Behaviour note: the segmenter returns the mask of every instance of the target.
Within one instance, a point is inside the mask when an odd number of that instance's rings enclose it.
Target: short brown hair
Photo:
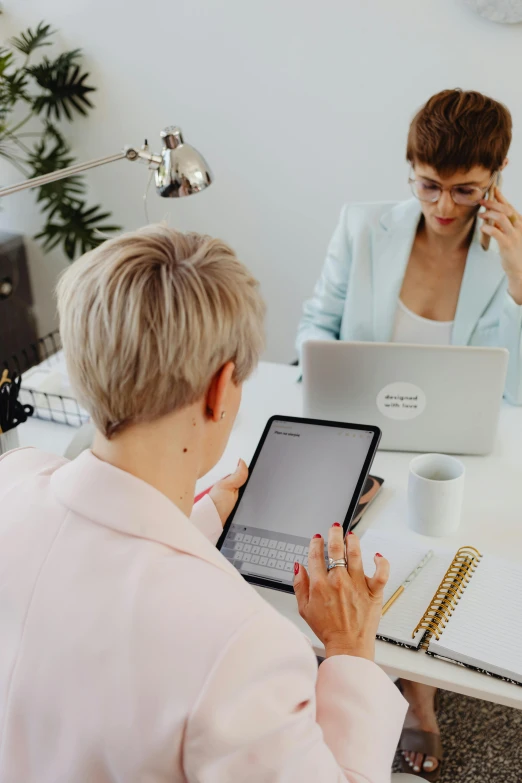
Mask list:
[[[255,280],[230,247],[220,240],[192,233],[184,234],[162,225],[152,225],[108,241],[86,254],[67,269],[59,281],[57,292],[61,334],[68,370],[79,399],[91,415],[96,427],[109,438],[130,423],[153,420],[193,403],[203,397],[215,373],[229,360],[235,363],[235,382],[243,382],[255,368],[264,343],[263,322],[265,307]]]
[[[443,91],[431,97],[415,116],[410,126],[407,144],[407,159],[411,164],[420,163],[429,165],[439,172],[450,175],[459,170],[468,170],[475,166],[481,166],[493,172],[501,168],[510,146],[512,134],[512,119],[509,110],[502,104],[478,92],[452,89]]]

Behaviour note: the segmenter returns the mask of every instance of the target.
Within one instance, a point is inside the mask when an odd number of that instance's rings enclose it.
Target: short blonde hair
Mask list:
[[[255,368],[264,344],[263,322],[265,309],[256,281],[227,244],[220,240],[192,233],[184,234],[162,225],[152,225],[108,241],[86,254],[67,269],[58,282],[57,293],[61,337],[71,382],[80,401],[91,415],[96,427],[109,438],[130,423],[153,420],[189,405],[203,397],[215,373],[229,360],[235,363],[235,383],[242,383]]]

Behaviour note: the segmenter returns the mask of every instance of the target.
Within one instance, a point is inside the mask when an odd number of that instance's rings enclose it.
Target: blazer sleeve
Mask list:
[[[244,623],[217,661],[188,720],[183,752],[186,778],[193,783],[225,783],[247,780],[251,783],[342,783],[389,783],[393,758],[408,705],[386,674],[374,662],[350,656],[336,656],[325,660],[317,672],[317,662],[310,646],[299,630],[275,613],[261,610]]]
[[[211,541],[211,543],[216,544],[223,530],[223,525],[216,508],[211,498],[206,494],[198,502],[194,504],[190,518],[191,522]]]
[[[499,324],[500,332],[500,344],[509,350],[509,358],[505,389],[505,397],[510,404],[522,405],[522,305],[517,304],[506,290]]]
[[[351,262],[351,250],[348,231],[347,218],[348,204],[342,210],[338,224],[330,241],[321,276],[316,284],[312,298],[304,303],[302,316],[298,329],[296,345],[300,358],[303,342],[312,339],[339,339],[342,318],[348,286]]]

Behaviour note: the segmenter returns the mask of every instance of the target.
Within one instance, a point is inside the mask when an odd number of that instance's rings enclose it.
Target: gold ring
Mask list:
[[[515,224],[517,220],[517,216],[514,212],[512,215],[508,216],[508,220],[510,221],[512,225],[516,225]]]

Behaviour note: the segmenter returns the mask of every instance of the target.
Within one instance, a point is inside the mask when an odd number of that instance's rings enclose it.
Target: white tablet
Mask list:
[[[327,539],[329,527],[335,522],[342,523],[345,534],[348,529],[374,458],[381,434],[378,427],[275,415],[268,421],[251,463],[249,477],[225,526],[217,547],[249,582],[293,593],[294,562],[298,561],[306,566],[310,539],[318,532]]]

